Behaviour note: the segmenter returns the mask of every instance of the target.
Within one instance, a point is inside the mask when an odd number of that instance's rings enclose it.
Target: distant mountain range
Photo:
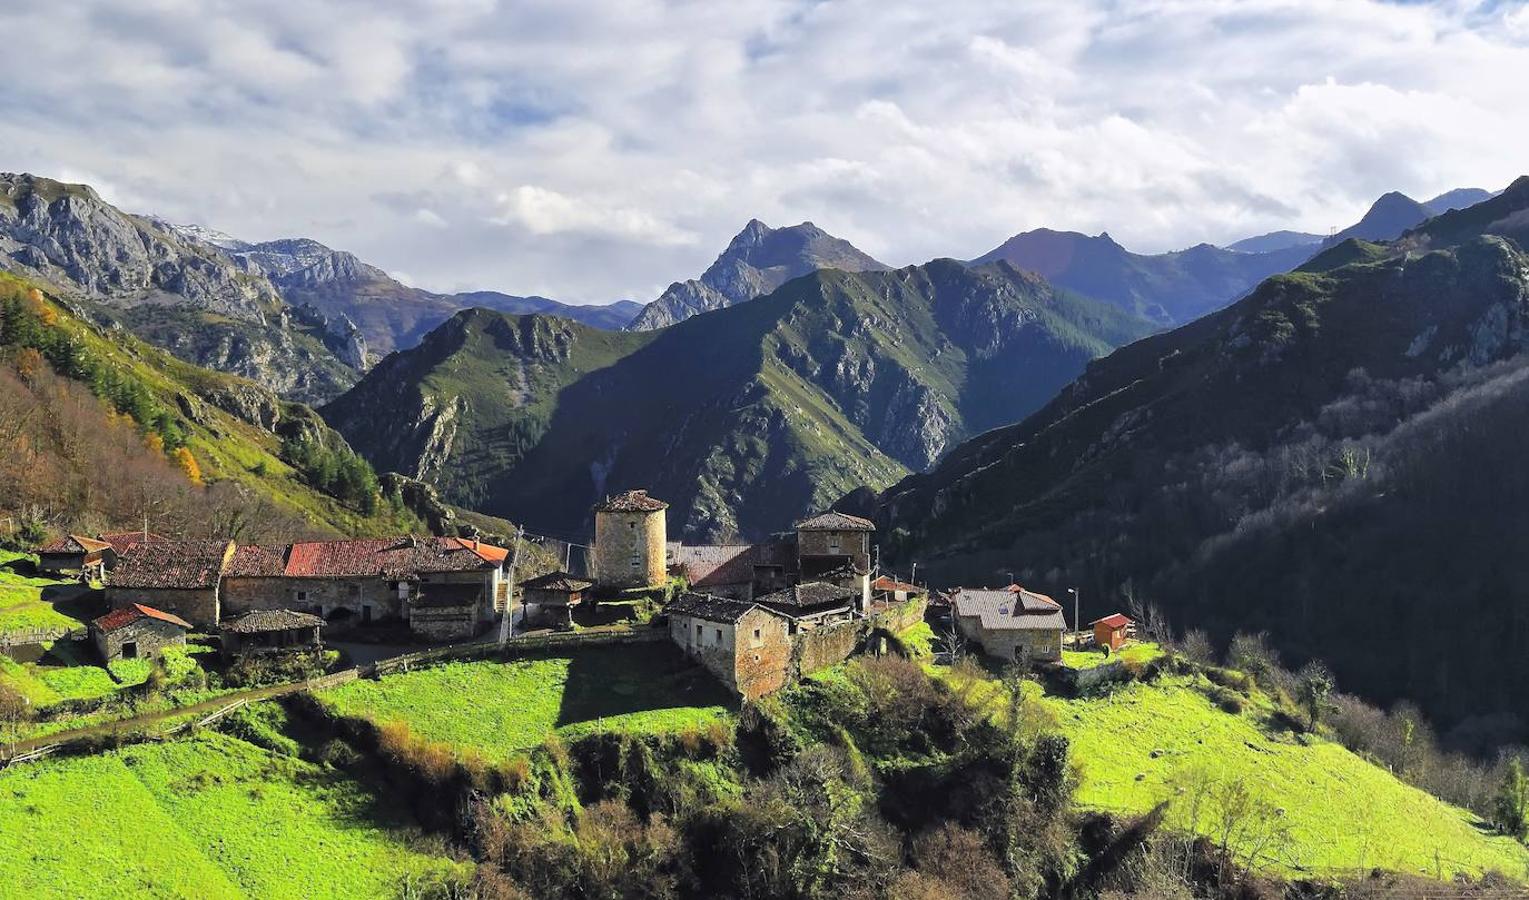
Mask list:
[[[611,334],[561,319],[510,316],[478,310],[458,314],[413,349],[388,357],[349,392],[324,408],[322,414],[376,465],[429,479],[451,501],[488,511],[523,510],[537,527],[582,534],[591,504],[607,491],[642,485],[672,503],[670,527],[692,538],[756,537],[789,526],[795,518],[862,484],[882,486],[933,462],[952,442],[1015,419],[1039,407],[1090,360],[1153,329],[1152,322],[1059,290],[1002,262],[972,269],[949,259],[891,272],[822,269],[788,282],[762,298],[691,318],[661,330]]]
[[[1529,488],[1519,449],[1529,405],[1529,183],[1529,176],[1487,201],[1428,219],[1386,245],[1351,238],[1328,247],[1294,273],[1272,277],[1232,307],[1122,348],[1095,363],[1039,413],[953,448],[929,472],[914,474],[861,507],[876,517],[888,560],[913,561],[939,583],[1003,583],[1013,575],[1039,589],[1081,588],[1087,617],[1124,607],[1126,590],[1160,605],[1174,623],[1207,627],[1223,641],[1235,631],[1266,629],[1294,662],[1318,656],[1333,664],[1344,687],[1379,698],[1412,697],[1446,720],[1511,711],[1529,723],[1529,705],[1515,686],[1529,678],[1525,657],[1483,648],[1521,646],[1529,637],[1529,534],[1521,525]],[[1366,220],[1399,226],[1419,205],[1388,196]]]
[[[890,268],[862,252],[848,242],[827,233],[810,222],[775,230],[756,219],[749,221],[700,278],[672,284],[659,298],[648,304],[630,325],[631,330],[649,330],[665,327],[698,314],[731,306],[769,293],[788,281],[819,269],[833,268],[851,272],[884,271]]]

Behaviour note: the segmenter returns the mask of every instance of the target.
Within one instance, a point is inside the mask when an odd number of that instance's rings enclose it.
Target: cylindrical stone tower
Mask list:
[[[625,589],[663,584],[666,580],[666,503],[648,496],[646,490],[630,490],[608,498],[594,508],[594,577],[599,587]]]

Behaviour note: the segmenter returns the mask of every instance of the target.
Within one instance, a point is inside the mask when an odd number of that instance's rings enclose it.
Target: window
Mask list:
[[[121,655],[123,659],[134,659],[138,658],[138,644],[135,642],[125,642],[121,648]]]
[[[831,533],[829,536],[829,548],[830,552],[836,554],[841,551],[841,538],[839,534],[835,533]]]
[[[722,630],[718,628],[714,630],[714,639],[716,644],[720,645],[722,642]]]
[[[373,609],[370,604],[362,604],[362,622],[372,622]]]
[[[696,626],[696,643],[699,644],[703,643],[703,626],[699,622]]]
[[[751,644],[751,647],[756,648],[761,647],[763,643],[762,632],[762,628],[757,627],[753,629]]]

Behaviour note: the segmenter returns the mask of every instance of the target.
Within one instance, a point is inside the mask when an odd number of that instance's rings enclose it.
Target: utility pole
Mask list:
[[[1072,595],[1074,600],[1074,647],[1076,648],[1079,643],[1080,626],[1079,611],[1079,591],[1075,588],[1069,588],[1068,593]]]
[[[505,647],[511,634],[514,596],[516,573],[524,529],[518,525],[515,535],[510,568],[508,575],[508,586],[505,607],[502,617],[498,644],[501,649]]]
[[[916,585],[917,583],[916,579],[917,561],[912,562],[912,567],[910,577],[910,583]]]
[[[872,550],[873,557],[872,572],[872,578],[879,576],[879,545],[873,545]]]

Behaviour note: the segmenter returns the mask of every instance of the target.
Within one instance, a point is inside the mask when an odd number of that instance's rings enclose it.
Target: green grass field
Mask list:
[[[706,724],[728,715],[735,703],[706,671],[688,662],[668,644],[639,645],[587,648],[566,656],[529,658],[506,662],[492,660],[451,663],[372,681],[357,681],[320,694],[321,701],[343,715],[364,717],[376,722],[404,721],[423,738],[477,750],[490,758],[504,758],[539,744],[552,731],[571,738],[598,731],[673,731]]]
[[[1071,668],[1080,670],[1091,669],[1115,661],[1146,663],[1163,655],[1161,649],[1156,643],[1132,641],[1117,652],[1107,656],[1101,650],[1091,649],[1078,651],[1064,650],[1062,654],[1062,663]]]
[[[1440,801],[1327,739],[1301,739],[1266,724],[1273,705],[1259,694],[1239,715],[1222,711],[1205,696],[1210,683],[1197,675],[1166,677],[1154,684],[1131,683],[1101,697],[1078,699],[1043,696],[1039,684],[1026,683],[1032,700],[1043,705],[1072,743],[1072,758],[1082,776],[1077,797],[1080,806],[1126,814],[1142,813],[1169,799],[1169,825],[1218,839],[1242,797],[1264,827],[1242,826],[1229,843],[1258,858],[1257,866],[1290,875],[1376,867],[1437,877],[1496,870],[1517,879],[1529,878],[1529,848],[1494,833],[1471,814]]]
[[[163,744],[144,744],[97,756],[42,761],[0,773],[0,881],[7,896],[38,898],[106,897],[263,898],[366,898],[394,896],[405,877],[425,879],[464,866],[447,859],[436,845],[421,840],[404,814],[337,772],[278,755],[225,735],[211,733]]]
[[[50,602],[43,599],[44,590],[74,584],[49,578],[24,575],[17,571],[16,565],[28,563],[33,557],[0,549],[0,633],[51,628],[75,628],[84,624],[81,619],[68,614],[68,607],[59,610]]]

